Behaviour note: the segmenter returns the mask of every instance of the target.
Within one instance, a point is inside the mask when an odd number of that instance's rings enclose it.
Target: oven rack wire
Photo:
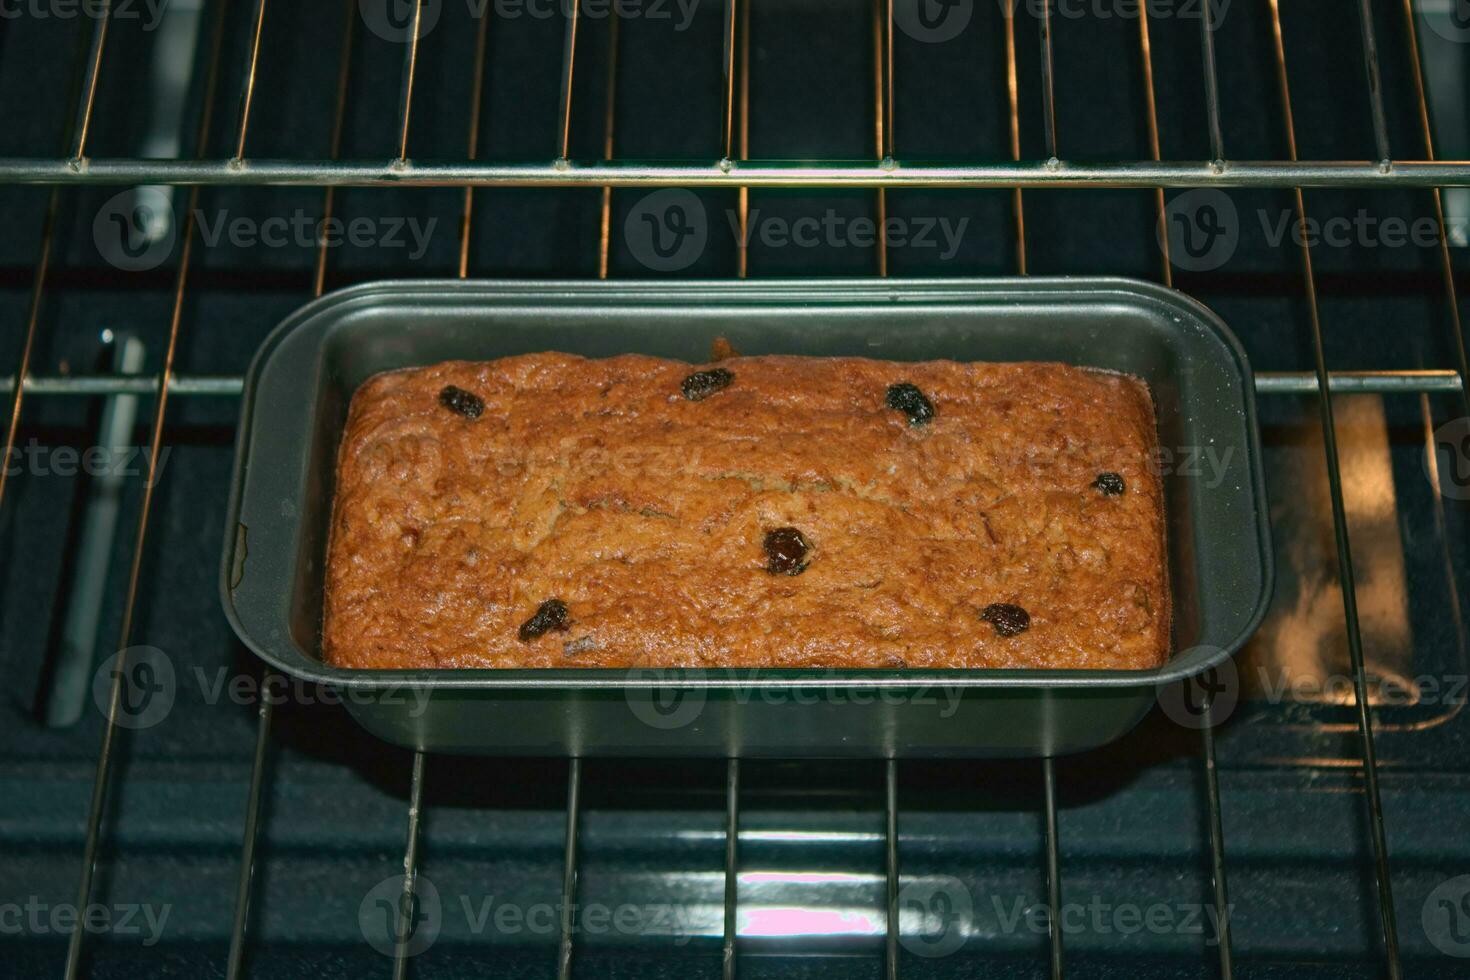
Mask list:
[[[1198,40],[1212,159],[1200,162],[1161,160],[1147,7],[1136,19],[1151,160],[1086,164],[1063,162],[1053,100],[1052,0],[1041,3],[1041,89],[1047,160],[1021,159],[1014,9],[1004,4],[1011,160],[1002,162],[941,164],[902,161],[894,155],[894,0],[872,0],[873,86],[873,158],[865,161],[749,161],[750,0],[723,0],[723,63],[722,159],[696,165],[617,160],[615,138],[618,17],[609,18],[601,160],[569,160],[580,4],[566,4],[559,98],[548,162],[509,164],[478,160],[489,16],[479,17],[465,159],[450,163],[419,163],[408,157],[424,0],[417,2],[406,42],[397,116],[397,155],[386,161],[340,161],[357,2],[344,0],[341,55],[329,160],[255,160],[247,156],[252,104],[270,0],[236,0],[252,3],[249,33],[237,40],[224,29],[229,0],[216,3],[194,160],[93,159],[86,154],[114,4],[106,0],[92,28],[66,154],[59,158],[0,158],[0,183],[50,185],[19,365],[0,385],[11,397],[5,438],[7,456],[14,447],[26,397],[154,394],[148,474],[131,559],[119,649],[129,648],[166,416],[171,397],[239,397],[243,378],[178,374],[173,369],[189,287],[198,196],[203,185],[306,185],[323,187],[324,218],[333,215],[339,186],[431,185],[463,188],[459,277],[468,277],[474,191],[495,186],[601,186],[598,276],[607,277],[612,187],[722,187],[738,191],[738,221],[746,225],[749,187],[873,188],[881,223],[887,188],[1010,188],[1018,274],[1026,274],[1025,188],[1050,187],[1153,188],[1159,223],[1165,221],[1165,187],[1261,187],[1293,190],[1297,222],[1307,220],[1304,187],[1413,187],[1431,189],[1455,369],[1330,371],[1326,367],[1311,243],[1297,239],[1314,371],[1259,373],[1258,395],[1316,395],[1322,427],[1369,823],[1383,970],[1395,980],[1402,975],[1384,821],[1331,393],[1458,393],[1461,412],[1470,417],[1465,347],[1440,187],[1470,186],[1470,163],[1436,161],[1413,0],[1400,0],[1425,160],[1393,159],[1371,0],[1357,0],[1362,65],[1367,81],[1377,160],[1299,160],[1279,0],[1262,0],[1274,41],[1275,73],[1290,159],[1232,162],[1223,143],[1213,0],[1206,0]],[[162,370],[152,376],[114,377],[35,374],[30,369],[53,256],[59,198],[66,187],[110,183],[190,186]],[[243,976],[262,804],[271,780],[272,699],[260,699],[226,974]],[[119,663],[98,758],[80,864],[77,908],[91,902],[104,812],[111,785],[122,667]],[[723,976],[736,977],[741,760],[727,761]],[[226,40],[248,44],[231,157],[210,160],[207,135],[218,100],[221,56]],[[886,765],[886,976],[899,976],[898,761]],[[1201,728],[1200,758],[1207,801],[1214,902],[1219,909],[1230,908],[1214,738],[1209,724]],[[409,787],[400,925],[413,913],[426,756],[414,753]],[[1041,759],[1037,771],[1044,791],[1045,865],[1048,909],[1060,908],[1064,881],[1058,848],[1057,785],[1053,760]],[[576,898],[583,759],[568,763],[562,909]],[[564,911],[557,952],[558,976],[573,973],[574,931]],[[85,932],[71,933],[64,974],[70,979],[84,973]],[[1216,950],[1221,977],[1234,976],[1229,919],[1224,917]],[[1065,963],[1062,931],[1051,923],[1049,975],[1061,978]],[[312,295],[323,293],[328,250],[324,239],[317,249]],[[391,966],[394,978],[406,976],[411,960],[401,944]],[[746,235],[740,235],[734,275],[747,275]],[[1160,280],[1173,286],[1167,239],[1163,238]],[[879,275],[887,275],[887,254],[880,235],[876,258]],[[0,507],[4,502],[6,473],[0,468]]]

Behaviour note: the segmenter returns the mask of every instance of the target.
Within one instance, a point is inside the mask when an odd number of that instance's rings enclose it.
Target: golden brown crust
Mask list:
[[[1134,378],[1056,364],[900,363],[850,358],[738,357],[721,361],[734,383],[698,402],[683,398],[680,384],[695,366],[633,354],[600,360],[547,352],[482,363],[454,362],[378,375],[361,386],[352,402],[340,454],[327,572],[323,650],[330,664],[355,668],[644,666],[1148,668],[1164,662],[1170,645],[1169,594],[1153,412],[1147,388]],[[793,576],[767,572],[764,534],[785,526],[798,528],[812,548],[805,571]],[[936,407],[932,423],[916,426],[884,403],[887,387],[902,380],[918,386]],[[522,642],[518,629],[551,597],[567,603],[571,626]],[[1029,612],[1029,629],[1008,638],[979,616],[990,603],[1018,604]],[[485,403],[479,418],[457,416],[438,400],[446,384],[473,392]],[[1123,476],[1126,492],[1107,497],[1092,482],[1109,470]]]

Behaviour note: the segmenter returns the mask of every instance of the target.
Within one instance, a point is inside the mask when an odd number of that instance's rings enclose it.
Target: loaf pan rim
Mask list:
[[[238,638],[268,665],[296,679],[356,691],[402,690],[487,691],[535,690],[606,691],[684,687],[715,691],[811,688],[898,690],[936,683],[959,689],[1110,690],[1157,688],[1200,674],[1231,658],[1256,631],[1268,610],[1274,587],[1274,563],[1257,418],[1253,372],[1240,340],[1212,310],[1189,295],[1146,280],[1114,276],[1042,276],[1030,277],[791,279],[588,280],[438,279],[382,280],[357,284],[310,300],[285,318],[260,344],[245,377],[225,524],[219,586],[222,608]],[[1250,486],[1261,584],[1250,613],[1235,636],[1198,659],[1185,656],[1203,647],[1177,651],[1160,667],[1148,669],[935,668],[897,670],[882,668],[495,668],[359,669],[334,667],[312,656],[288,657],[247,630],[235,607],[231,583],[236,562],[241,503],[258,378],[281,341],[325,313],[387,297],[486,292],[528,300],[574,299],[613,295],[659,302],[781,301],[825,304],[956,302],[966,298],[991,302],[1011,296],[1033,302],[1042,294],[1074,301],[1118,296],[1151,302],[1188,315],[1204,326],[1226,349],[1240,377]]]

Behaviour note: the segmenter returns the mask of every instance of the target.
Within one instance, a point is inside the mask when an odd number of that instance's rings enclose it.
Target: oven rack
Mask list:
[[[1427,152],[1424,160],[1396,160],[1391,153],[1371,0],[1356,3],[1376,146],[1376,160],[1299,160],[1279,0],[1261,0],[1274,37],[1275,73],[1290,159],[1235,162],[1228,157],[1222,134],[1212,0],[1200,22],[1200,61],[1211,147],[1208,161],[1161,161],[1148,14],[1136,18],[1152,160],[1077,164],[1061,160],[1053,97],[1052,0],[1041,2],[1041,84],[1047,159],[1021,160],[1014,9],[1005,4],[1011,160],[998,162],[908,163],[894,156],[894,0],[873,0],[873,158],[865,161],[749,161],[750,0],[725,0],[722,63],[723,76],[722,159],[694,165],[615,159],[617,17],[610,19],[602,160],[568,159],[580,5],[566,6],[558,114],[548,122],[550,161],[504,164],[477,159],[489,16],[480,17],[465,160],[421,163],[408,156],[425,0],[417,0],[404,52],[395,156],[385,161],[339,161],[358,4],[346,0],[331,160],[256,160],[247,155],[252,103],[270,0],[252,0],[249,34],[235,39],[225,29],[228,0],[212,3],[214,23],[194,160],[93,159],[86,154],[114,3],[105,0],[90,37],[68,150],[62,157],[0,158],[0,183],[51,185],[19,364],[0,386],[11,398],[4,445],[10,454],[27,397],[155,394],[149,468],[132,554],[119,649],[130,643],[166,415],[171,397],[239,397],[241,377],[176,374],[173,367],[189,288],[199,188],[208,185],[324,187],[324,217],[333,215],[336,188],[350,186],[452,186],[464,189],[459,276],[468,276],[473,196],[477,187],[602,186],[598,275],[608,275],[611,188],[676,186],[738,189],[740,222],[746,222],[748,187],[873,188],[881,220],[887,188],[1010,188],[1019,274],[1026,273],[1025,188],[1154,188],[1159,221],[1165,220],[1165,187],[1256,187],[1294,190],[1297,221],[1307,219],[1304,187],[1408,187],[1431,188],[1455,370],[1327,370],[1310,243],[1298,243],[1314,371],[1260,373],[1259,395],[1315,394],[1320,410],[1370,829],[1384,971],[1396,980],[1402,971],[1351,553],[1331,393],[1458,393],[1460,408],[1470,417],[1465,347],[1440,187],[1470,186],[1470,163],[1436,161],[1413,0],[1400,2],[1417,100],[1413,111]],[[88,377],[34,374],[30,368],[53,255],[59,197],[65,188],[96,184],[162,184],[191,186],[162,370],[152,377]],[[242,976],[263,797],[270,783],[272,701],[261,699],[245,820],[227,973]],[[80,864],[77,907],[88,905],[114,765],[121,669],[117,670],[97,765]],[[737,975],[736,886],[739,865],[740,759],[727,762],[723,973]],[[232,155],[211,159],[207,136],[219,98],[221,54],[227,41],[248,45]],[[898,761],[886,761],[886,976],[899,975]],[[1205,780],[1215,905],[1229,908],[1214,737],[1208,724],[1201,729],[1200,760]],[[1060,908],[1063,883],[1057,836],[1057,782],[1051,758],[1038,763],[1045,801],[1045,871],[1049,909]],[[584,759],[568,764],[562,907],[571,906],[578,885],[578,832]],[[406,821],[403,920],[412,912],[426,757],[414,753]],[[564,916],[557,955],[559,977],[572,975],[575,933]],[[85,930],[74,930],[67,946],[66,977],[83,973]],[[1217,962],[1222,977],[1234,976],[1228,917],[1222,923]],[[1050,928],[1050,973],[1060,978],[1066,965],[1062,931]],[[320,243],[313,294],[322,294],[328,248]],[[394,977],[406,976],[411,961],[401,944],[391,966]],[[1172,270],[1165,240],[1159,278],[1172,287]],[[888,273],[881,239],[875,256],[880,276]],[[747,275],[743,244],[733,274]],[[0,469],[0,507],[4,502],[6,474]]]

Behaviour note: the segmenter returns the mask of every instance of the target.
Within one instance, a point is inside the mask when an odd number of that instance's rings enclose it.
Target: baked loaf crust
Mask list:
[[[1148,668],[1163,663],[1170,645],[1170,605],[1153,410],[1147,388],[1132,377],[1050,363],[898,363],[853,358],[737,357],[703,368],[635,354],[599,360],[546,352],[481,363],[455,362],[376,375],[353,398],[340,453],[326,579],[323,652],[330,664],[356,668],[497,667],[953,667]]]

